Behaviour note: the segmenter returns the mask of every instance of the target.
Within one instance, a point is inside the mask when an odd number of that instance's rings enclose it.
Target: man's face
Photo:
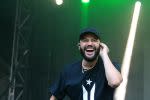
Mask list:
[[[100,50],[100,41],[95,35],[91,34],[87,34],[85,35],[84,36],[82,40],[81,38],[79,45],[79,49],[81,54],[85,60],[91,62],[95,60],[96,60],[97,56],[98,57]]]

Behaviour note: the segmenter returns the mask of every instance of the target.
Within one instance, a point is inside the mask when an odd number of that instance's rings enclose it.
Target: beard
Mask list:
[[[99,55],[100,49],[100,45],[97,49],[95,46],[85,46],[87,47],[82,48],[84,49],[80,48],[80,53],[85,60],[89,62],[91,62],[95,60],[96,60]],[[91,57],[86,56],[85,52],[87,48],[90,48],[88,47],[93,48],[94,52],[95,52],[93,56]]]

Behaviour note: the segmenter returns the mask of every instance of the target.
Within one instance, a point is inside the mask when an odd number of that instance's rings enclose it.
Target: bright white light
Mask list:
[[[87,3],[91,0],[82,0],[83,3]]]
[[[123,60],[121,72],[123,79],[123,81],[120,86],[116,89],[116,94],[115,92],[114,99],[117,100],[125,100],[126,90],[127,83],[128,81],[128,77],[130,66],[130,65],[132,54],[134,42],[136,32],[137,24],[139,16],[141,4],[141,2],[137,1],[135,4],[135,6],[133,16],[130,30],[128,39],[125,52]]]
[[[63,4],[63,0],[56,0],[56,4],[58,5],[62,5]]]

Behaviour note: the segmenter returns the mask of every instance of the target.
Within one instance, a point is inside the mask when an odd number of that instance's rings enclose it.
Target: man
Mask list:
[[[50,91],[51,95],[50,100],[61,100],[67,95],[70,99],[71,100],[113,100],[113,96],[114,90],[117,86],[119,86],[122,81],[122,77],[119,71],[119,67],[116,63],[112,63],[108,55],[109,51],[108,46],[107,48],[106,44],[102,43],[100,38],[99,36],[99,32],[92,28],[87,28],[82,31],[79,37],[79,40],[78,47],[83,58],[83,60],[77,62],[70,65],[62,72],[58,81],[58,82],[54,84],[55,85],[50,88]]]

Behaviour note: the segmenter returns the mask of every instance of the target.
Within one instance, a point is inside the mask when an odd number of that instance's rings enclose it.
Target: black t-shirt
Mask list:
[[[105,74],[104,66],[102,61],[103,60],[99,59],[96,65],[91,69],[83,73],[82,68],[81,61],[75,63],[68,66],[61,74],[58,80],[50,89],[50,93],[55,96],[58,100],[63,100],[63,99],[66,95],[70,97],[70,100],[113,100],[113,98],[114,88],[111,88],[108,84]],[[117,63],[113,63],[118,70],[119,70],[119,67]]]

